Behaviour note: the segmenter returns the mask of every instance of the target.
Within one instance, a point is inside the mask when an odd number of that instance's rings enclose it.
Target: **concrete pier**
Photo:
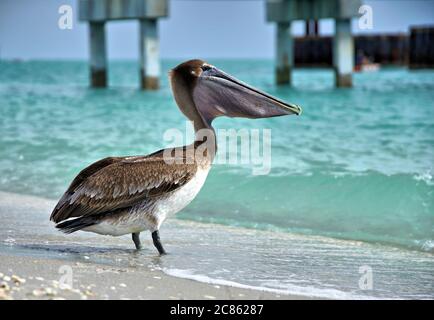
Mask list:
[[[90,54],[90,81],[92,87],[107,87],[107,64],[106,51],[105,28],[105,22],[94,22],[89,24]]]
[[[277,84],[291,84],[291,71],[294,64],[294,41],[290,32],[290,26],[292,21],[299,20],[303,20],[307,22],[306,29],[309,37],[314,37],[318,35],[318,19],[333,18],[336,22],[336,32],[333,49],[334,51],[334,64],[336,72],[336,86],[341,87],[347,87],[352,85],[351,75],[353,70],[354,61],[354,46],[351,33],[351,18],[358,16],[359,7],[363,4],[359,0],[267,0],[266,7],[267,21],[276,23],[277,34],[276,41],[276,66],[275,71]]]
[[[351,32],[351,23],[350,19],[336,19],[336,33],[333,42],[333,62],[335,73],[335,83],[337,87],[352,87],[352,74],[354,67],[354,43],[353,38]]]
[[[159,77],[160,73],[159,54],[159,43],[157,29],[157,23],[156,19],[144,19],[140,21],[139,27],[140,47],[140,70],[141,88],[154,90],[159,88]]]
[[[168,15],[168,0],[79,0],[79,20],[84,21],[89,23],[90,37],[90,82],[92,87],[103,87],[107,86],[107,62],[106,51],[105,28],[106,22],[116,20],[139,20],[140,70],[140,87],[143,89],[158,89],[160,72],[159,59],[158,19]]]
[[[291,84],[291,71],[293,64],[293,41],[291,33],[291,22],[284,22],[282,23],[277,23],[276,40],[276,68],[275,72],[277,84]]]

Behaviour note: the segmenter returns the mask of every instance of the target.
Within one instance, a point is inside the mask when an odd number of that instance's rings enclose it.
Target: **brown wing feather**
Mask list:
[[[73,181],[52,212],[50,219],[56,223],[73,217],[79,217],[102,213],[129,207],[143,200],[175,190],[189,181],[196,174],[197,167],[195,163],[168,164],[163,160],[162,151],[149,156],[134,157],[106,158],[95,163],[83,170]]]

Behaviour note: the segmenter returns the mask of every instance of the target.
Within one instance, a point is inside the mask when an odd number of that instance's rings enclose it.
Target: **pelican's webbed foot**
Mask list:
[[[160,255],[165,255],[166,253],[166,252],[163,247],[160,240],[159,231],[157,230],[153,232],[152,233],[152,237],[154,245],[157,249]]]
[[[140,235],[139,231],[138,233],[132,233],[132,239],[135,245],[137,250],[140,250],[142,248],[139,235]]]

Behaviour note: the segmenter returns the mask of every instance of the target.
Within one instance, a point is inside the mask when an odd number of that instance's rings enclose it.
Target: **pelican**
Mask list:
[[[160,240],[159,229],[166,218],[180,211],[194,199],[203,185],[210,169],[216,152],[216,134],[211,124],[214,119],[221,116],[251,118],[264,118],[294,114],[301,115],[301,108],[297,105],[284,102],[242,82],[202,60],[195,59],[184,62],[170,71],[169,76],[173,95],[180,110],[193,124],[195,132],[195,141],[187,146],[164,149],[144,156],[108,157],[94,163],[82,170],[74,179],[55,207],[50,218],[55,223],[57,228],[66,233],[70,233],[80,230],[105,235],[118,236],[130,234],[137,250],[141,248],[139,233],[146,230],[151,232],[153,243],[161,256],[166,253]]]

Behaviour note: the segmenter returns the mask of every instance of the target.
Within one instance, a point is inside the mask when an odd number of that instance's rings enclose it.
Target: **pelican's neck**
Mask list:
[[[194,101],[192,95],[192,90],[193,86],[192,81],[187,75],[173,70],[170,75],[170,80],[175,100],[178,106],[183,113],[193,124],[195,132],[195,139],[193,145],[196,154],[203,154],[202,158],[208,161],[209,159],[211,163],[215,156],[217,148],[216,134],[214,129],[211,124],[213,118],[205,115],[200,112],[200,106],[197,106]]]
[[[193,121],[194,128],[195,132],[195,139],[193,144],[196,151],[196,156],[199,157],[205,158],[211,162],[212,162],[214,158],[217,151],[217,144],[216,133],[210,122],[203,120],[198,110],[196,110],[198,115],[197,119]]]

